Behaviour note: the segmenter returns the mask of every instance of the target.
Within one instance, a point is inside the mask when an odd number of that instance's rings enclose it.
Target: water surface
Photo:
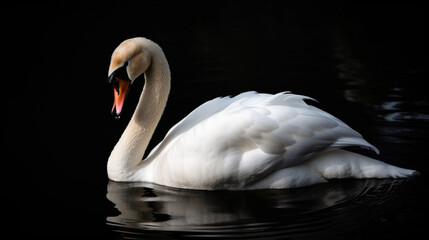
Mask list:
[[[331,236],[352,238],[379,237],[381,229],[390,229],[394,227],[389,220],[390,215],[395,211],[390,207],[396,203],[394,199],[407,183],[403,180],[343,180],[297,189],[275,190],[239,191],[198,191],[174,189],[166,187],[142,183],[123,183],[109,182],[107,192],[107,198],[114,203],[118,213],[107,217],[107,223],[117,237],[129,238],[138,237],[144,238],[158,236],[178,237],[239,238],[245,239],[254,238],[273,238],[326,237]]]
[[[14,50],[9,62],[14,66],[6,71],[14,75],[6,80],[4,108],[6,123],[2,125],[7,141],[6,154],[19,168],[3,168],[17,174],[5,179],[19,194],[4,191],[5,198],[18,196],[19,221],[15,222],[21,231],[13,234],[100,237],[110,239],[202,237],[230,238],[354,238],[387,239],[394,237],[415,238],[426,232],[428,193],[426,176],[429,164],[429,98],[427,92],[427,41],[426,12],[424,6],[409,4],[360,4],[348,5],[331,1],[308,2],[268,1],[117,1],[59,3],[54,5],[12,3],[2,12],[7,50]],[[145,36],[159,43],[167,56],[172,74],[172,89],[165,111],[148,149],[160,142],[170,128],[202,103],[219,96],[235,95],[248,90],[270,93],[287,91],[312,97],[319,101],[311,103],[341,119],[364,136],[366,140],[380,149],[381,155],[358,149],[349,149],[398,166],[418,170],[422,175],[410,179],[362,180],[339,180],[300,189],[247,191],[188,191],[141,183],[115,183],[108,180],[106,170],[108,156],[130,119],[143,86],[143,78],[137,79],[131,88],[120,121],[110,115],[113,99],[111,86],[106,83],[110,54],[122,40],[137,36]]]

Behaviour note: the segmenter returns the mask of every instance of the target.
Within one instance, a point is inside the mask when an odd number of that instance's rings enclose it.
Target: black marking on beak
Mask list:
[[[111,74],[108,78],[107,82],[110,84],[112,84],[114,88],[118,90],[119,88],[116,78],[117,77],[124,80],[129,80],[130,82],[127,71],[128,61],[126,61],[123,66],[120,67],[113,72]]]
[[[115,118],[119,118],[127,96],[131,82],[131,81],[128,76],[126,66],[127,68],[128,62],[125,62],[125,64],[117,69],[109,76],[107,81],[111,84],[114,90],[114,102],[111,113]]]

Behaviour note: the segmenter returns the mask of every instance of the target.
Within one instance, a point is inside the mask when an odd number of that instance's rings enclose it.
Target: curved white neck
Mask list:
[[[116,181],[127,181],[134,172],[137,167],[141,164],[147,164],[142,159],[150,140],[161,117],[167,101],[170,88],[170,72],[168,63],[160,47],[149,40],[143,39],[142,43],[147,50],[151,53],[151,63],[145,73],[145,84],[137,106],[131,119],[118,142],[114,148],[108,160],[107,168],[109,178]]]

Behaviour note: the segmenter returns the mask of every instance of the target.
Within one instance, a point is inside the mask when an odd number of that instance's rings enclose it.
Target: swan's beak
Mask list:
[[[112,84],[114,92],[114,103],[111,112],[113,116],[118,117],[119,117],[123,107],[129,88],[131,81],[129,80],[124,80],[118,77],[113,76],[110,80],[111,85]]]

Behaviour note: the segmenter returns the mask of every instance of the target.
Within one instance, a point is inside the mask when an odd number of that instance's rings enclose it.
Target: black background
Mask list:
[[[133,85],[121,121],[111,118],[110,111],[113,102],[112,89],[106,82],[111,53],[120,42],[130,37],[143,36],[156,41],[164,50],[172,70],[172,90],[166,111],[148,149],[160,141],[171,126],[203,102],[218,96],[234,95],[249,90],[273,93],[289,90],[299,94],[308,95],[320,101],[318,106],[345,121],[385,152],[383,161],[396,154],[393,149],[403,148],[421,162],[411,162],[402,158],[395,163],[424,173],[427,168],[423,160],[427,159],[427,146],[425,134],[413,132],[405,145],[398,142],[389,145],[370,124],[388,124],[376,118],[368,106],[378,101],[377,95],[365,103],[345,101],[343,89],[348,86],[339,76],[337,49],[346,46],[348,53],[368,67],[357,70],[373,85],[389,88],[399,85],[409,90],[412,100],[425,103],[416,111],[425,112],[427,100],[425,82],[427,65],[426,8],[419,4],[345,4],[334,1],[204,1],[61,1],[51,4],[30,4],[12,3],[2,9],[3,54],[3,111],[6,122],[3,126],[7,160],[15,165],[3,171],[14,191],[6,197],[19,196],[20,227],[28,233],[104,233],[106,216],[114,207],[105,197],[107,179],[106,164],[110,152],[130,118],[144,82],[139,80]],[[425,121],[407,124],[420,127],[428,125]],[[417,225],[420,219],[413,218]]]

